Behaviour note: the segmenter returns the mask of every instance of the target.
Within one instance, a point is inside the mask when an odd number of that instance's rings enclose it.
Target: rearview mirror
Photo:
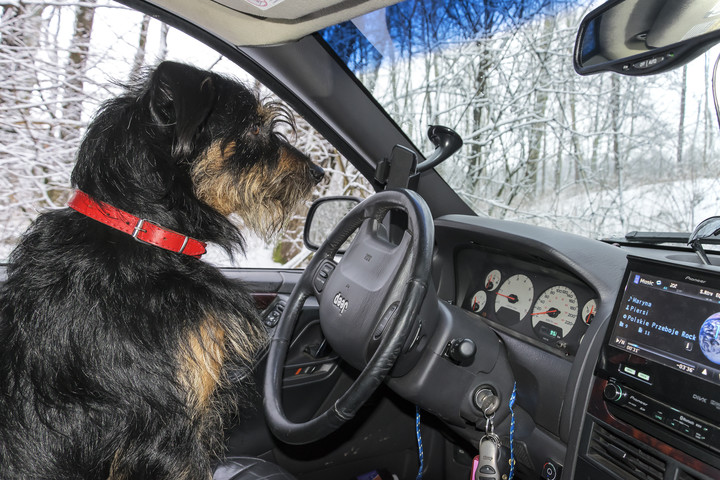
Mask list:
[[[361,201],[359,198],[346,196],[323,197],[315,201],[311,206],[306,219],[303,238],[306,246],[309,250],[316,251],[344,216]],[[349,243],[353,237],[351,236],[346,243]],[[343,253],[344,249],[342,248],[338,253]]]
[[[611,0],[588,14],[581,23],[575,45],[574,64],[576,71],[583,75],[606,71],[612,71],[627,75],[646,75],[658,73],[683,65],[704,52],[720,40],[720,3],[716,0]]]

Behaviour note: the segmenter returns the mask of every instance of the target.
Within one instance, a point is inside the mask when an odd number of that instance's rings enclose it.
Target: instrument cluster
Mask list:
[[[579,279],[565,271],[535,259],[531,261],[479,248],[469,248],[459,252],[457,257],[459,287],[462,291],[462,307],[482,317],[501,330],[543,345],[562,355],[573,356],[587,327],[592,321],[598,308],[597,295]]]

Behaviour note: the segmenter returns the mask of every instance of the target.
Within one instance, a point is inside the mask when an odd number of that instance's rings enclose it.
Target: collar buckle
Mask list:
[[[131,234],[132,238],[141,243],[149,243],[137,237],[141,233],[145,233],[148,231],[142,228],[145,225],[143,224],[147,221],[145,219],[139,218],[137,223],[134,228],[132,233]]]

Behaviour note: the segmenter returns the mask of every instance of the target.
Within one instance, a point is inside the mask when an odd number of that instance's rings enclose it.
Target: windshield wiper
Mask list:
[[[646,244],[662,244],[666,243],[687,244],[690,237],[690,232],[650,232],[632,231],[625,234],[625,240],[629,242],[634,242]]]
[[[681,245],[687,245],[691,234],[688,232],[652,232],[630,231],[622,237],[606,237],[601,240],[606,243],[629,244],[656,245],[670,244]],[[712,244],[720,244],[720,239],[709,239],[703,243]]]
[[[682,244],[687,245],[690,240],[691,233],[687,232],[652,232],[630,231],[622,238],[614,238],[612,237],[604,239],[605,242],[612,243],[621,243],[625,242],[630,243],[651,244]],[[713,238],[703,238],[701,243],[716,245],[720,245],[720,236]]]
[[[633,231],[626,233],[623,239],[613,238],[607,238],[602,241],[609,243],[642,244],[648,245],[679,244],[688,246],[695,251],[703,263],[709,265],[710,262],[701,244],[712,245],[720,245],[720,216],[716,216],[705,219],[696,227],[692,233],[684,232],[647,232]]]

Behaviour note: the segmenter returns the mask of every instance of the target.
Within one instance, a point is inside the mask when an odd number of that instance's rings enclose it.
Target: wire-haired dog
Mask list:
[[[41,214],[13,253],[0,300],[0,479],[209,479],[212,455],[222,439],[222,413],[229,402],[228,370],[248,368],[264,338],[252,298],[213,267],[196,258],[204,252],[204,242],[213,242],[230,251],[242,245],[242,234],[225,216],[238,212],[247,226],[265,233],[275,230],[324,174],[274,130],[278,122],[291,122],[291,117],[277,105],[263,105],[251,91],[227,77],[166,61],[123,95],[106,103],[92,122],[81,145],[71,182],[77,190],[68,208]]]

